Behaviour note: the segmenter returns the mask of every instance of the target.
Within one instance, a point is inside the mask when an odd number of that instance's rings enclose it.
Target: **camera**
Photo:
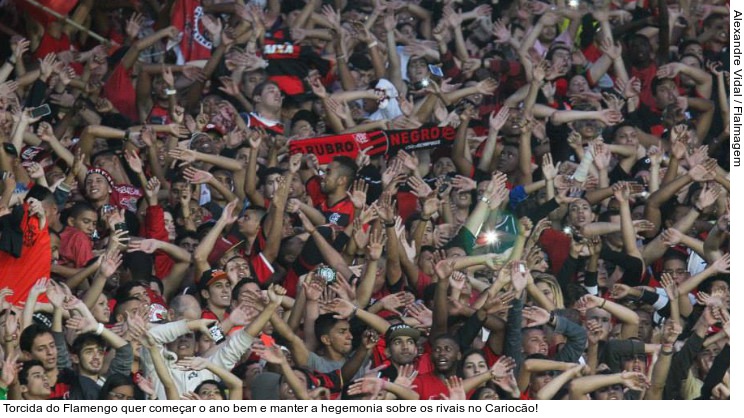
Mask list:
[[[337,279],[336,275],[336,271],[330,267],[326,266],[322,266],[317,269],[317,274],[321,279],[325,281],[326,284],[330,284],[335,283],[336,279]]]
[[[219,323],[214,323],[216,324],[209,328],[208,329],[210,337],[216,344],[220,344],[221,343],[226,339],[220,327]]]
[[[415,83],[414,84],[413,86],[415,90],[419,90],[423,89],[428,86],[432,82],[427,78],[425,78],[420,81]]]

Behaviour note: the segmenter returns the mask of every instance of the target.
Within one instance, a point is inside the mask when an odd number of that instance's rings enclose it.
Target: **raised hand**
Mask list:
[[[664,324],[662,331],[662,344],[674,344],[682,331],[682,326],[675,321],[671,319],[667,319]]]
[[[367,255],[371,261],[375,261],[381,258],[384,245],[384,241],[382,231],[382,229],[378,227],[374,227],[370,233],[369,238],[369,242],[367,246]]]
[[[714,204],[717,200],[720,194],[720,189],[717,185],[713,185],[709,187],[709,183],[705,183],[697,199],[696,203],[699,207],[703,209],[708,207]]]
[[[284,296],[287,292],[286,289],[281,286],[274,284],[269,287],[267,293],[270,303],[275,306],[279,306],[281,303]]]
[[[627,387],[632,390],[640,391],[650,388],[650,383],[647,378],[642,372],[636,372],[624,371],[621,375],[623,385]]]
[[[239,202],[237,198],[226,205],[223,211],[221,216],[221,220],[223,220],[228,224],[234,224],[237,220],[237,210]]]
[[[364,377],[354,381],[349,387],[348,391],[349,395],[369,394],[371,399],[377,399],[378,395],[383,389],[386,382],[380,378],[374,377]]]
[[[506,356],[502,356],[494,363],[490,370],[491,375],[493,379],[500,379],[506,377],[513,371],[516,366],[516,362],[513,358]]]
[[[731,265],[731,254],[729,253],[720,258],[710,265],[713,269],[719,273],[730,273],[729,269]]]
[[[502,44],[510,42],[511,36],[510,25],[505,25],[501,18],[493,23],[492,34],[494,37],[494,42],[498,44]]]
[[[0,374],[0,388],[8,389],[15,380],[18,374],[18,369],[17,362],[21,353],[15,349],[13,352],[9,353],[4,357],[0,356],[0,360],[2,360],[2,371]]]
[[[627,298],[631,289],[628,285],[623,284],[619,283],[613,285],[611,293],[611,297],[616,300]]]
[[[350,192],[347,190],[347,195],[351,201],[356,211],[364,209],[366,202],[368,189],[368,185],[365,180],[361,179],[357,179],[354,183]]]
[[[65,326],[69,329],[74,330],[76,334],[81,334],[95,331],[98,325],[99,324],[90,318],[82,316],[73,316],[66,321]]]
[[[208,359],[201,357],[195,356],[197,357],[186,357],[177,361],[176,364],[177,367],[182,370],[195,370],[197,371],[205,369],[210,363]]]
[[[628,202],[630,195],[630,190],[627,184],[622,184],[617,187],[613,187],[613,194],[615,198],[618,202],[623,203]]]
[[[106,252],[102,257],[101,264],[99,268],[100,274],[107,278],[113,276],[117,269],[121,266],[123,259],[121,253],[116,250],[111,252]]]
[[[155,239],[143,239],[141,240],[131,240],[129,244],[128,252],[135,252],[140,251],[149,254],[153,253],[159,249],[159,241]]]
[[[451,181],[452,187],[456,190],[464,192],[474,190],[477,188],[477,183],[471,178],[459,175],[456,175]]]
[[[596,346],[600,341],[604,341],[608,336],[608,331],[602,325],[599,321],[595,319],[591,319],[586,322],[587,336],[588,341],[589,345]]]
[[[455,271],[455,261],[450,259],[444,259],[435,264],[435,272],[437,276],[440,280],[449,280],[450,275]]]
[[[168,155],[172,158],[182,161],[193,163],[196,159],[196,152],[192,150],[180,148],[175,148],[168,151]]]
[[[191,167],[187,167],[183,173],[184,177],[192,184],[203,184],[207,183],[215,177],[209,172]]]
[[[134,151],[130,150],[126,150],[124,154],[125,159],[127,163],[134,173],[139,174],[143,174],[143,163],[141,159],[138,154]]]
[[[540,326],[545,324],[549,321],[550,317],[550,312],[542,308],[535,306],[530,307],[523,308],[523,318],[526,327]]]
[[[520,294],[526,287],[528,283],[532,278],[530,272],[526,269],[525,265],[520,262],[511,262],[511,282],[514,289],[517,294]]]
[[[701,164],[693,167],[688,171],[688,175],[696,182],[711,181],[715,179],[715,172],[717,165],[716,161],[711,158],[706,160]]]
[[[467,399],[465,391],[462,385],[462,379],[457,376],[452,376],[445,380],[445,384],[449,392],[449,396],[442,394],[439,395],[444,399],[449,400],[465,400]]]
[[[481,81],[476,84],[476,89],[480,94],[487,95],[493,95],[499,86],[499,82],[494,79],[488,78],[488,79]]]

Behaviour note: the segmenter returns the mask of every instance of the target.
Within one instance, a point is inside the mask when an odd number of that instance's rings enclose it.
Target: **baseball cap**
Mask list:
[[[218,281],[223,279],[228,280],[227,274],[224,270],[220,269],[209,269],[202,274],[200,279],[198,285],[199,290],[204,290],[208,289],[210,285]]]
[[[405,324],[398,324],[392,326],[386,331],[385,338],[387,344],[390,345],[394,339],[399,337],[406,336],[410,337],[417,341],[421,334],[420,331]]]

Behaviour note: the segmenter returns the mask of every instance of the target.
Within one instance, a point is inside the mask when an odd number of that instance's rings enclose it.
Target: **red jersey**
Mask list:
[[[254,112],[249,114],[249,118],[247,124],[248,127],[257,127],[264,128],[267,132],[282,135],[284,134],[284,128],[281,122],[265,118]]]
[[[323,201],[318,208],[323,214],[327,221],[329,223],[343,228],[352,223],[354,215],[354,208],[353,204],[349,198],[345,196],[345,198],[333,205],[329,207],[327,200]]]
[[[17,258],[5,251],[0,251],[0,289],[7,287],[13,290],[13,294],[6,298],[12,304],[17,305],[22,301],[26,300],[29,292],[38,279],[51,276],[51,243],[47,224],[43,228],[39,228],[39,219],[35,216],[30,216],[28,204],[24,203],[22,208],[23,212],[19,227],[22,238],[22,247],[20,257]],[[12,233],[4,229],[3,233]],[[47,300],[40,297],[40,301]]]

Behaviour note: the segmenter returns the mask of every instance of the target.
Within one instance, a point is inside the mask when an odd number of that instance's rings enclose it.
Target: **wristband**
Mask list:
[[[549,325],[554,326],[555,316],[555,312],[553,311],[551,311],[548,323]]]
[[[603,299],[602,302],[599,307],[601,309],[603,309],[606,303],[606,299]]]
[[[660,355],[663,356],[669,356],[674,354],[674,350],[673,349],[668,351],[664,350],[662,346],[662,349],[660,351]]]
[[[421,216],[420,220],[423,221],[427,222],[431,220],[431,217],[426,217],[428,218],[422,217]]]
[[[693,207],[695,210],[702,214],[703,210],[704,209],[702,209],[697,205],[699,204],[694,204]]]
[[[490,198],[489,200],[486,196],[482,196],[480,199],[480,201],[486,203],[486,204],[490,204],[491,203]]]
[[[0,387],[0,400],[7,400],[7,395],[8,389],[5,387]]]
[[[101,335],[105,328],[103,323],[98,323],[97,330],[96,328],[95,334],[99,336]]]
[[[395,222],[390,222],[392,223],[386,223],[383,225],[387,228],[394,228],[395,226]]]
[[[128,128],[125,132],[124,136],[123,141],[126,142],[130,139],[130,133],[131,133],[129,129]]]
[[[367,45],[370,49],[378,45],[378,41],[376,40],[372,42]]]
[[[169,88],[165,89],[165,94],[169,96],[172,96],[177,94],[177,90],[175,89],[174,89]]]
[[[356,316],[358,309],[357,305],[356,307],[355,305],[354,308],[352,312],[350,317],[352,318]]]

